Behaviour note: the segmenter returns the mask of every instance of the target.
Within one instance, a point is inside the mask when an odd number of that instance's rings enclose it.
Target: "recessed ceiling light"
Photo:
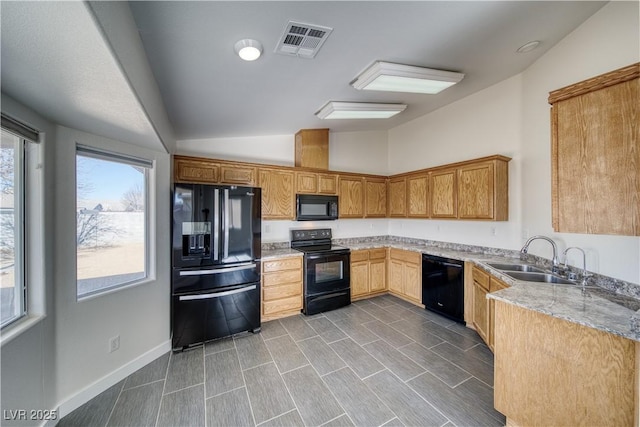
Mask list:
[[[377,61],[358,76],[351,84],[355,88],[361,90],[370,90],[400,92],[432,94],[436,94],[460,81],[464,78],[464,74],[460,73],[406,65]]]
[[[517,53],[526,53],[531,51],[535,49],[539,46],[541,42],[539,41],[532,41],[523,45],[516,50]]]
[[[237,42],[234,47],[235,51],[240,57],[242,59],[246,61],[253,61],[259,58],[262,52],[262,45],[258,41],[251,39],[244,39]]]
[[[319,111],[314,114],[321,119],[383,119],[391,117],[405,110],[407,106],[403,104],[364,103],[354,102],[338,102],[330,101],[322,107]]]

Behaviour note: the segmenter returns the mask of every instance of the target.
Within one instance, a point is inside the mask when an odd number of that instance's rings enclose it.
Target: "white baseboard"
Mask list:
[[[154,360],[171,350],[171,341],[168,340],[138,357],[98,380],[71,396],[58,405],[58,420],[62,418],[81,406],[101,393],[111,387]],[[45,423],[46,427],[53,426],[58,423],[56,421],[55,424]]]

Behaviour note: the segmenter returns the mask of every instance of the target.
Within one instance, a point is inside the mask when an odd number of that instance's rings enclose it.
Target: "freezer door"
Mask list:
[[[205,268],[177,268],[173,270],[172,285],[172,290],[173,294],[185,294],[214,291],[231,286],[241,285],[260,281],[260,262],[247,262],[224,266],[217,266]]]
[[[192,184],[175,184],[172,203],[172,255],[174,267],[192,267],[213,265],[219,258],[219,240],[216,235],[219,228],[220,208],[219,190],[211,186]]]
[[[196,344],[246,331],[258,332],[261,326],[260,319],[260,286],[259,282],[217,292],[188,295],[173,295],[172,300],[172,347],[174,351],[181,350],[189,346]]]

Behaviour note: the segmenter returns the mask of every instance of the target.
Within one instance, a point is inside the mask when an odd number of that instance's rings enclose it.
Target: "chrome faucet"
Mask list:
[[[580,251],[582,254],[582,273],[581,277],[583,286],[585,285],[587,280],[590,276],[587,272],[586,267],[586,254],[584,250],[578,247],[569,247],[564,250],[563,254],[564,260],[564,264],[565,270],[567,267],[567,254],[569,250],[574,249]],[[575,279],[575,273],[569,273],[569,279]]]
[[[545,236],[538,235],[529,238],[520,250],[521,254],[527,254],[529,246],[533,240],[539,239],[548,241],[552,245],[553,251],[553,255],[552,262],[553,266],[552,271],[555,272],[558,270],[558,265],[557,246],[555,242],[551,239]]]

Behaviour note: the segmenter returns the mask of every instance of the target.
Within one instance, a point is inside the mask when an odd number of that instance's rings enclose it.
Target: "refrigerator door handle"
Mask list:
[[[229,219],[230,212],[229,195],[229,189],[225,189],[224,192],[224,238],[223,255],[225,259],[229,257]]]
[[[213,243],[213,248],[214,256],[213,258],[216,262],[219,258],[219,236],[218,232],[219,228],[219,208],[220,204],[219,195],[219,190],[215,188],[214,193],[214,220]]]
[[[179,272],[179,276],[187,276],[210,275],[221,274],[231,272],[244,270],[256,268],[256,263],[247,263],[231,267],[214,269],[200,270],[188,270]]]
[[[180,296],[179,299],[181,301],[185,301],[198,300],[218,298],[222,297],[242,293],[257,289],[256,285],[246,287],[242,288],[228,291],[213,293],[206,294],[192,295]]]

